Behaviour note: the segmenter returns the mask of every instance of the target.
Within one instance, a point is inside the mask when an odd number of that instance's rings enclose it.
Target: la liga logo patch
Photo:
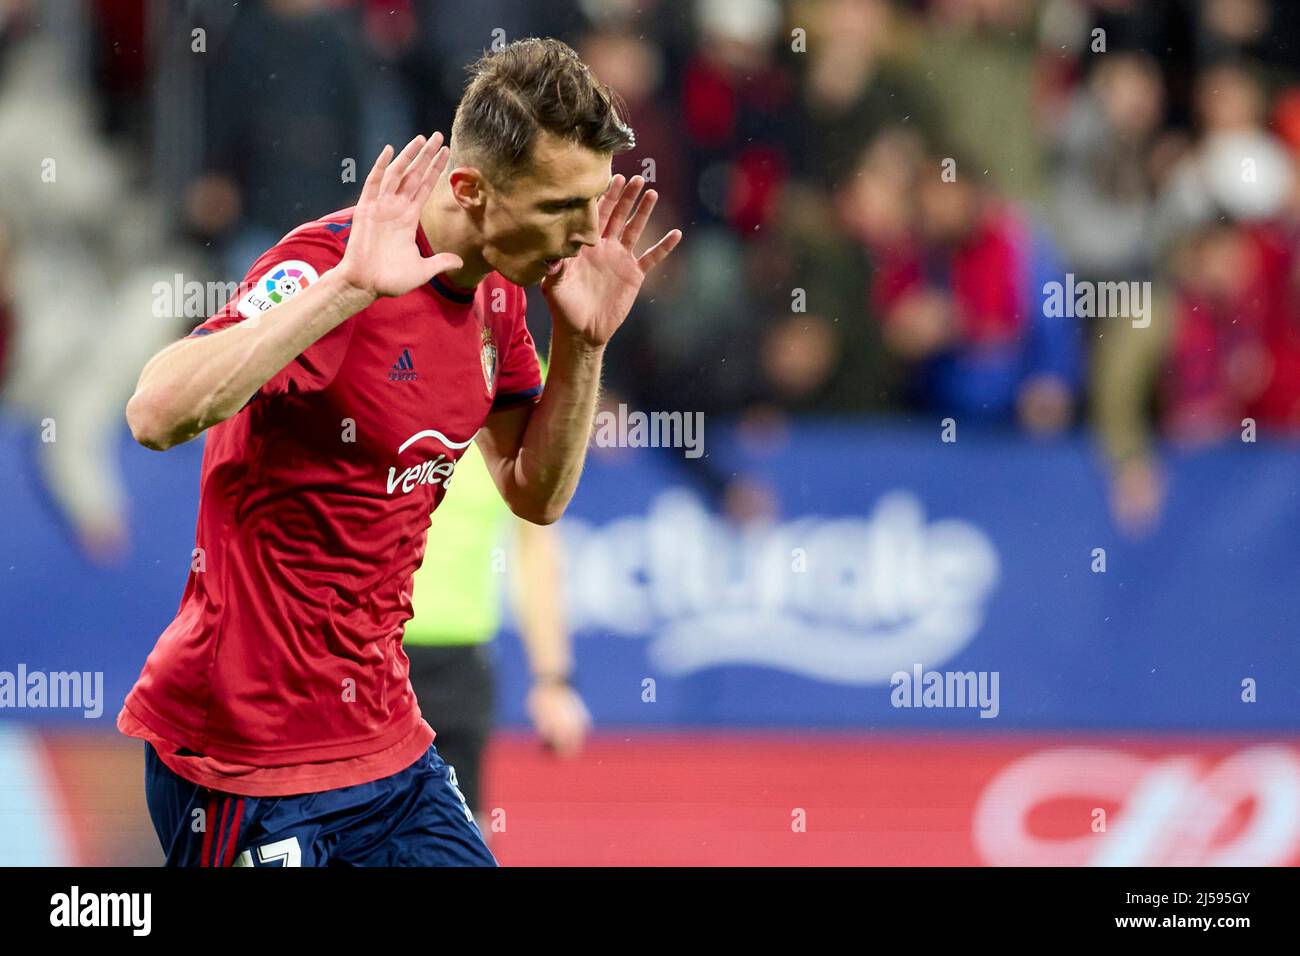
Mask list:
[[[310,264],[300,260],[289,260],[271,267],[240,300],[237,307],[238,312],[246,318],[255,318],[303,291],[320,278],[317,272]]]
[[[273,303],[278,304],[284,299],[296,294],[309,286],[314,276],[308,277],[302,268],[287,266],[281,268],[265,280],[265,289],[267,296]]]

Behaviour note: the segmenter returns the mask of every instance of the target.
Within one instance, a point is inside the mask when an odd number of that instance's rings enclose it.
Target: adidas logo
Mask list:
[[[414,369],[414,364],[408,349],[404,348],[398,359],[392,366],[388,376],[389,381],[413,381],[418,379],[418,374]]]

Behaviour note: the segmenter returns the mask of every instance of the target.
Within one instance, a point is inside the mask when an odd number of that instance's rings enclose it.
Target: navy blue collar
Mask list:
[[[464,290],[454,287],[443,281],[439,275],[434,275],[429,284],[440,294],[451,301],[461,304],[468,304],[474,301],[475,294],[474,290]]]

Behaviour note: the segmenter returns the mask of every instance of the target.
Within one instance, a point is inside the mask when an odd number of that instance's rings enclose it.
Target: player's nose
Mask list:
[[[585,216],[581,224],[581,229],[570,234],[569,241],[573,246],[594,246],[600,239],[598,209],[597,203],[593,201],[586,208]]]

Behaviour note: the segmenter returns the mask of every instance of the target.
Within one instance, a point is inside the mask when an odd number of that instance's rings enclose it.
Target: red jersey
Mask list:
[[[270,379],[240,412],[206,432],[194,557],[179,611],[158,641],[117,718],[121,731],[152,741],[170,768],[201,786],[249,796],[277,796],[351,786],[395,773],[417,760],[435,736],[418,709],[401,643],[404,624],[412,615],[411,580],[423,557],[432,512],[447,492],[457,461],[492,410],[538,399],[542,385],[534,344],[524,322],[524,289],[493,272],[473,291],[458,289],[440,278],[399,298],[381,298],[325,335]],[[274,322],[274,307],[308,286],[341,260],[350,230],[350,209],[296,229],[254,263],[238,295],[191,334],[208,334],[248,319]],[[415,238],[423,256],[432,254],[421,229]]]

